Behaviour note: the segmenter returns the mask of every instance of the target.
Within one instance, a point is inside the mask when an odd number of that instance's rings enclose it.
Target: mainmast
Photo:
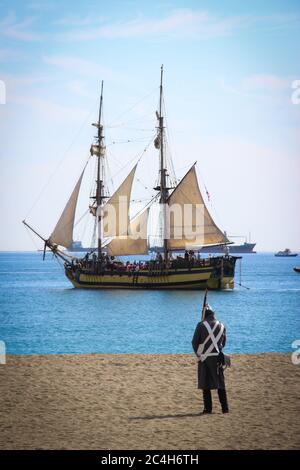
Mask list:
[[[95,200],[96,198],[96,207],[97,205],[96,213],[98,229],[98,258],[100,258],[102,254],[101,224],[101,210],[102,202],[105,197],[104,194],[104,190],[103,159],[105,151],[104,141],[103,126],[101,122],[102,118],[103,96],[103,80],[101,86],[101,91],[99,111],[99,116],[98,123],[94,124],[98,128],[97,138],[97,142],[98,150],[94,154],[98,157],[97,166],[96,193]]]
[[[168,249],[166,235],[166,204],[168,197],[168,190],[166,182],[167,180],[167,172],[164,151],[164,128],[163,105],[163,64],[161,67],[160,93],[159,109],[158,122],[160,150],[160,185],[159,189],[160,191],[160,201],[159,201],[162,205],[162,235],[163,239],[164,259],[167,260],[168,254]]]

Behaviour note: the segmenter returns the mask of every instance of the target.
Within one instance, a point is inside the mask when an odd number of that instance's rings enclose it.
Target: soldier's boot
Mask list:
[[[218,393],[219,399],[221,406],[223,414],[224,413],[229,413],[229,409],[228,404],[226,390],[224,389],[218,389]]]
[[[204,391],[203,389],[203,394],[204,408],[203,412],[200,414],[211,414],[212,412],[212,399],[211,392],[209,389],[205,389]]]

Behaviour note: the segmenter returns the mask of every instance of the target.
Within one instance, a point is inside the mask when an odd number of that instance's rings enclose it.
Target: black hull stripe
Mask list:
[[[100,276],[121,277],[126,276],[131,278],[134,276],[144,276],[153,278],[158,277],[174,275],[184,275],[204,273],[210,273],[215,268],[211,267],[211,268],[195,269],[187,270],[189,269],[182,270],[163,272],[153,272],[150,274],[146,271],[141,271],[133,273],[129,276],[127,272],[119,273],[109,271],[105,271],[103,274],[99,273],[98,274],[90,273],[85,273],[83,272],[81,273],[90,276],[97,275],[95,276]]]
[[[134,288],[140,289],[151,288],[170,287],[174,287],[194,285],[205,284],[207,283],[207,279],[202,280],[187,281],[175,282],[167,282],[139,283],[133,282],[129,283],[115,282],[92,282],[76,281],[78,285],[87,286],[93,286],[106,287],[116,286]]]

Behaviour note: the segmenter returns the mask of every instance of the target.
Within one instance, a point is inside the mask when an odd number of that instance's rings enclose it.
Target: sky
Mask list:
[[[158,170],[158,157],[153,146],[143,153],[155,131],[159,89],[160,67],[164,63],[164,94],[170,149],[177,179],[181,178],[196,160],[200,187],[204,194],[208,191],[210,199],[207,203],[218,225],[230,235],[251,236],[259,251],[270,251],[288,248],[300,251],[300,222],[299,211],[300,189],[300,109],[295,81],[300,79],[300,1],[282,0],[241,2],[237,0],[111,1],[28,1],[0,0],[0,213],[1,219],[0,250],[33,250],[41,245],[28,234],[21,222],[24,218],[45,236],[49,236],[88,157],[94,131],[90,124],[97,119],[101,80],[104,80],[104,119],[107,150],[107,177],[112,190],[126,176],[135,161],[142,155],[133,192],[137,206],[154,195],[153,187]],[[89,192],[83,189],[78,215],[83,214],[88,202]],[[84,240],[91,227],[91,220],[83,224],[76,235]],[[93,169],[86,171],[86,188],[93,179]]]

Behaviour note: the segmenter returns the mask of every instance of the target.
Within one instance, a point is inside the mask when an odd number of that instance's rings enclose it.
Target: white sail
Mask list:
[[[75,215],[77,202],[80,188],[84,172],[84,169],[77,183],[56,225],[49,239],[50,243],[63,246],[67,248],[70,246],[73,241],[73,232]]]
[[[193,246],[202,246],[223,244],[230,243],[226,236],[217,226],[213,220],[205,204],[199,188],[194,164],[192,167],[180,182],[168,199],[169,208],[179,208],[175,217],[170,216],[169,224],[168,249],[172,250],[179,249],[186,249]],[[188,207],[191,215],[189,219],[184,214]],[[179,239],[178,234],[182,234]]]
[[[131,221],[130,221],[128,233],[129,235],[122,236],[114,238],[106,247],[107,249],[107,254],[111,256],[123,256],[127,255],[148,254],[147,234],[147,230],[149,211],[149,207]]]
[[[126,178],[116,191],[102,208],[102,217],[103,237],[112,237],[126,235],[129,227],[129,209],[132,186],[137,164],[134,167]]]

